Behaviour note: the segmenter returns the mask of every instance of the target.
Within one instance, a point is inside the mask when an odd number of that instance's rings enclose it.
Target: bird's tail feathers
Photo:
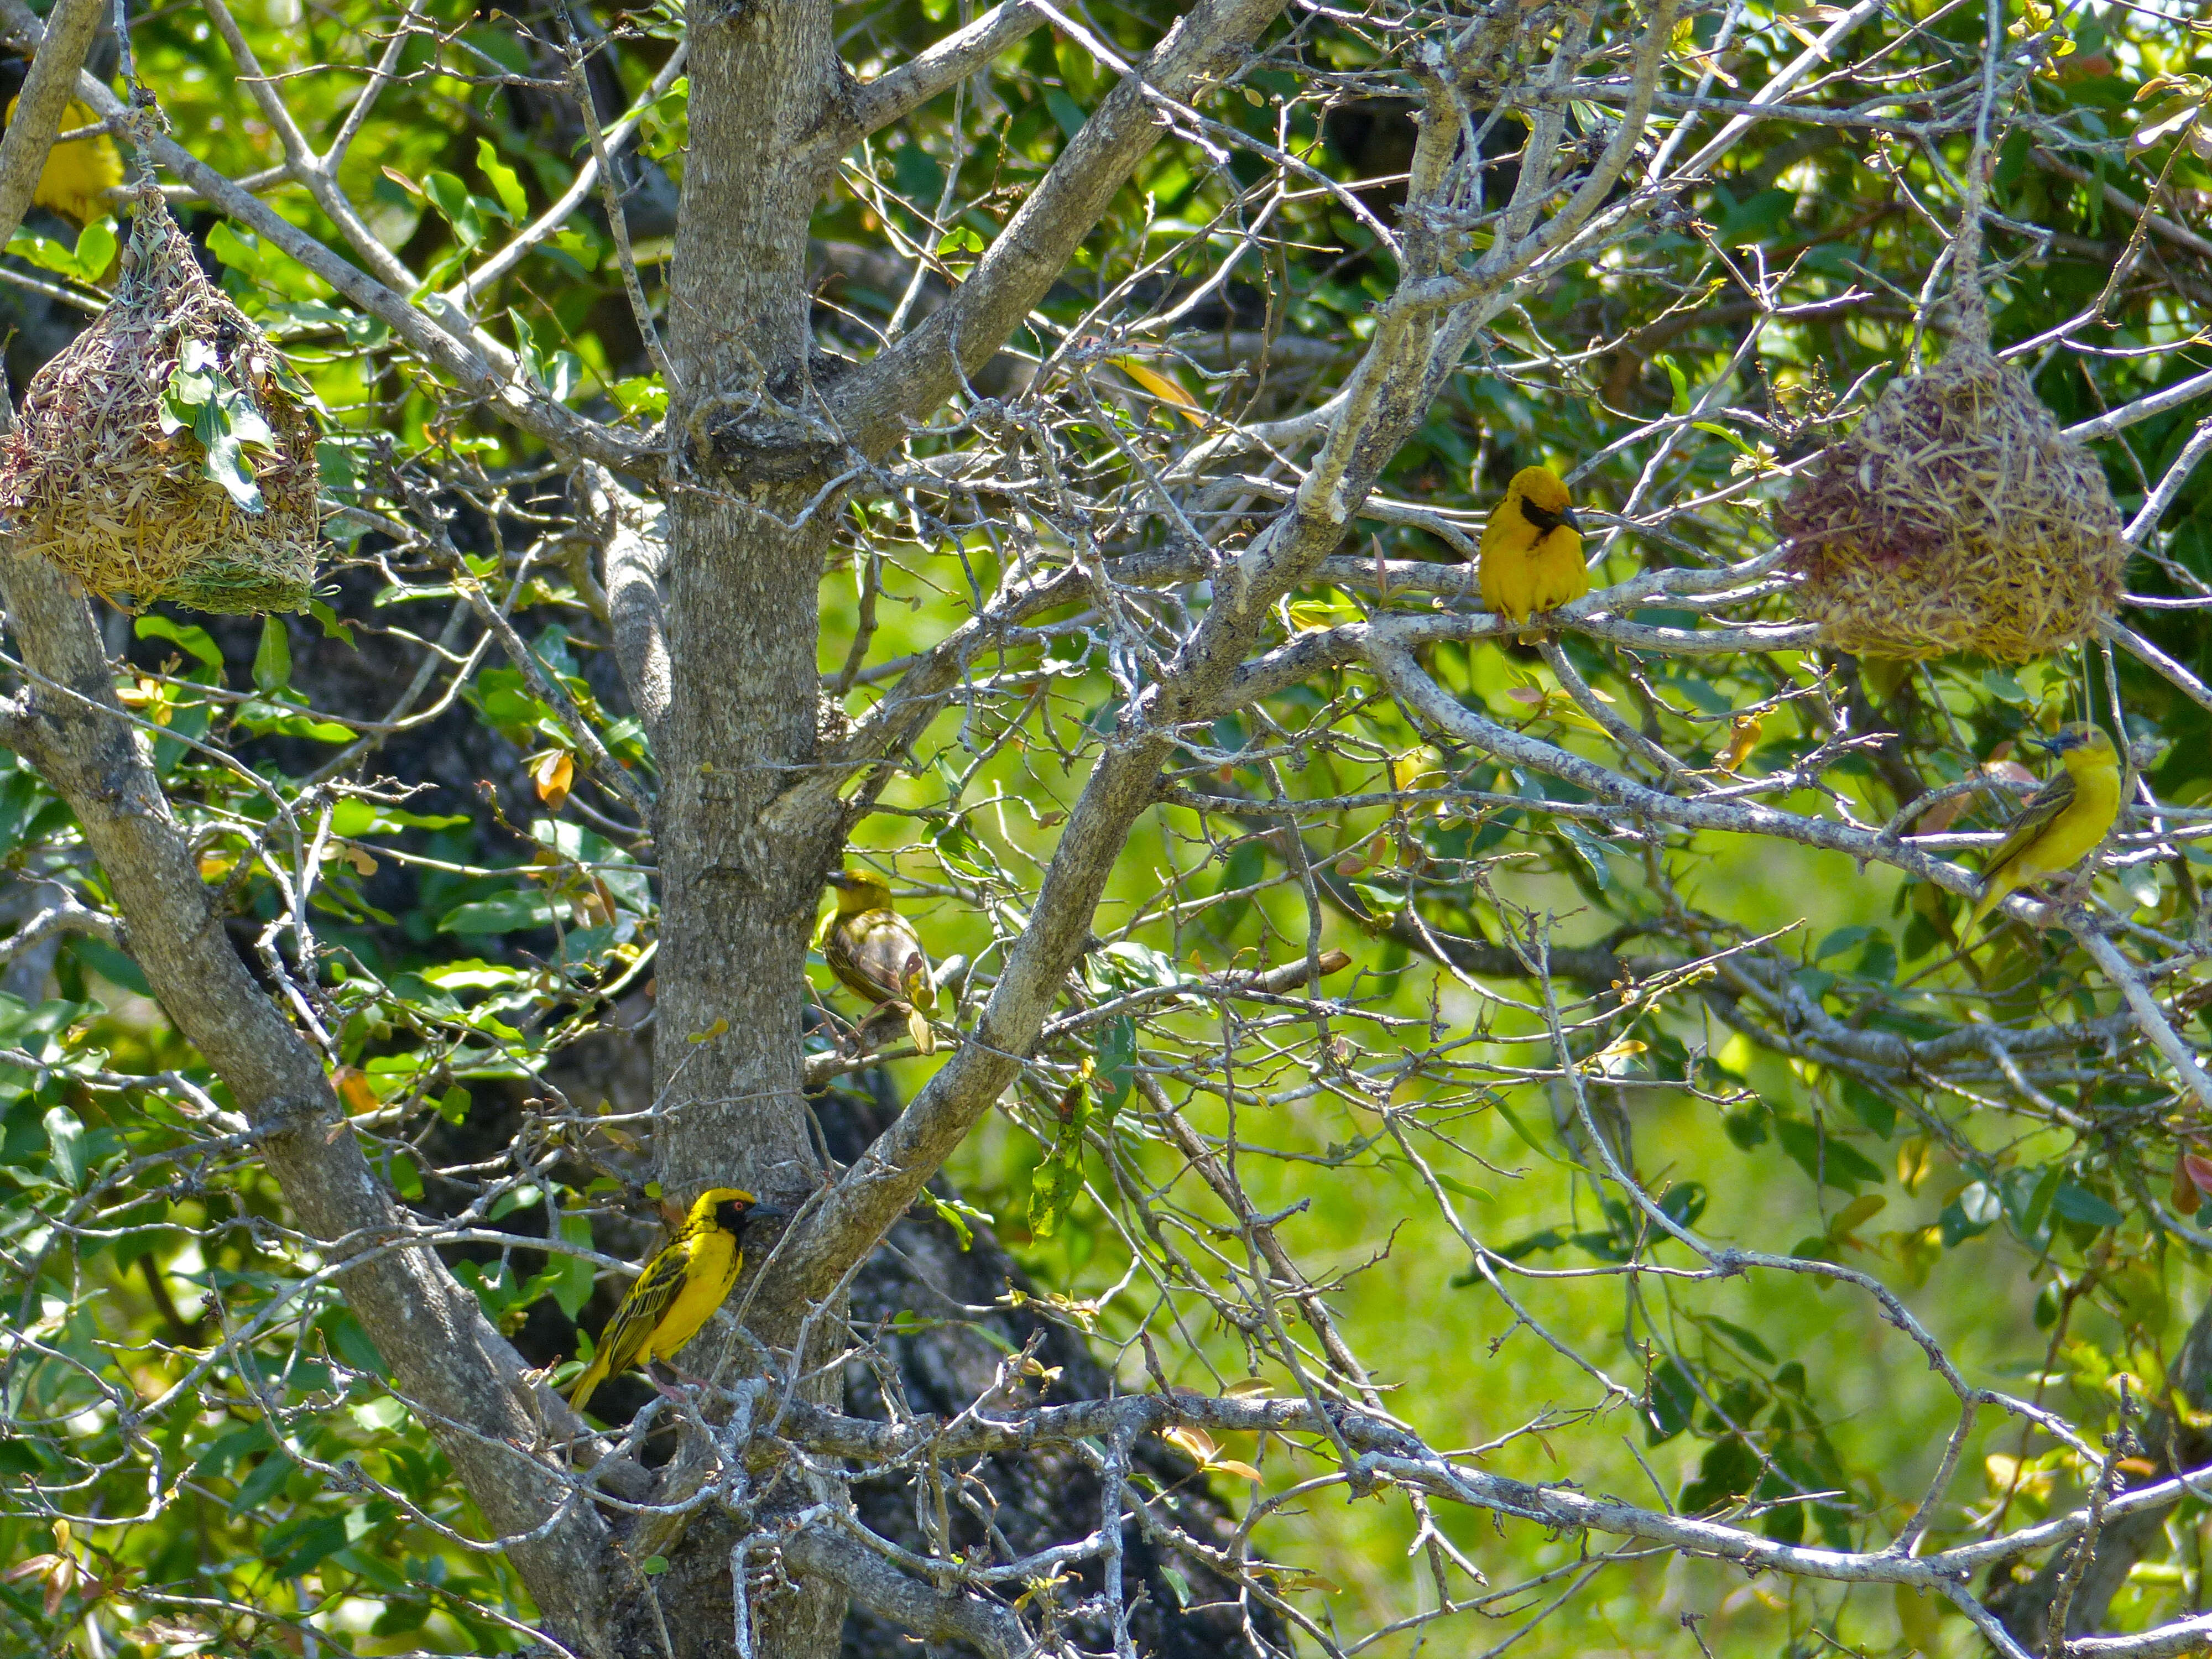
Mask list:
[[[596,1389],[608,1376],[606,1352],[603,1346],[601,1351],[592,1360],[571,1387],[568,1397],[570,1407],[580,1414],[583,1412]]]

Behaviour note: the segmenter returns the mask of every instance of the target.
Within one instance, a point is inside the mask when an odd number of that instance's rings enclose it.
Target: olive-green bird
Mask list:
[[[906,1012],[908,1033],[919,1054],[933,1054],[936,1042],[927,1016],[935,1007],[937,992],[927,955],[912,923],[892,908],[889,887],[880,877],[868,872],[838,872],[826,878],[838,890],[836,912],[823,937],[823,951],[827,963],[841,983],[873,1005],[891,1005]]]
[[[2027,799],[2002,842],[1984,862],[1981,890],[1960,929],[1959,949],[1971,950],[1981,920],[2014,890],[2067,871],[2102,842],[2118,814],[2122,781],[2118,754],[2108,736],[2093,723],[2066,724],[2051,739],[2027,739],[2059,757],[2061,767]]]
[[[781,1206],[762,1202],[743,1189],[720,1188],[708,1189],[694,1201],[681,1228],[648,1261],[602,1333],[594,1357],[571,1389],[570,1403],[580,1413],[599,1386],[611,1375],[656,1360],[667,1361],[698,1332],[727,1297],[743,1267],[742,1237],[750,1221],[790,1213]]]

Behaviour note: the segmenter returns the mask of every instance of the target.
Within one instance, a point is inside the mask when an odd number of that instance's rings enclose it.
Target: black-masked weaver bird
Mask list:
[[[783,1207],[761,1202],[742,1189],[716,1187],[700,1194],[675,1236],[653,1255],[603,1331],[593,1358],[571,1389],[570,1403],[580,1413],[599,1386],[611,1375],[654,1360],[667,1361],[698,1332],[726,1297],[743,1267],[743,1237],[750,1221],[788,1214]]]
[[[2119,753],[2108,735],[2091,722],[2063,725],[2050,739],[2031,738],[2027,740],[2057,757],[2061,765],[2020,809],[2001,844],[1984,860],[1981,887],[1960,932],[1960,951],[1971,950],[1984,917],[2014,890],[2068,871],[2103,842],[2117,817],[2121,803],[2123,778]]]

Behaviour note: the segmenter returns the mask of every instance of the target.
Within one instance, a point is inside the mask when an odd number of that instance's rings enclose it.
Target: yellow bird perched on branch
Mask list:
[[[1510,482],[1505,496],[1486,521],[1479,551],[1479,580],[1483,602],[1488,609],[1517,623],[1580,598],[1589,591],[1589,575],[1583,559],[1581,527],[1563,482],[1547,467],[1535,465],[1521,469]]]
[[[867,872],[838,872],[826,878],[838,890],[836,911],[823,937],[823,958],[842,983],[872,1005],[892,1006],[905,1012],[909,1036],[921,1054],[933,1054],[936,1042],[927,1016],[936,1005],[936,988],[928,958],[913,924],[893,908],[888,885],[880,877]]]
[[[692,1338],[724,1302],[742,1269],[742,1237],[750,1220],[789,1213],[781,1206],[761,1202],[743,1189],[720,1188],[708,1189],[695,1200],[677,1235],[652,1256],[604,1329],[592,1360],[571,1389],[570,1403],[580,1413],[599,1386],[611,1375],[656,1360],[667,1361]]]
[[[2118,754],[2108,736],[2093,723],[2077,722],[2063,726],[2051,739],[2028,739],[2060,758],[2061,767],[2025,804],[2002,840],[1984,862],[1981,890],[1960,928],[1959,948],[1963,953],[1972,948],[1980,921],[2011,892],[2068,870],[2102,842],[2118,814],[2122,781]]]
[[[89,138],[54,144],[50,150],[33,195],[33,204],[65,216],[82,228],[112,211],[102,193],[124,183],[124,166],[113,138],[104,133]],[[98,125],[100,118],[83,104],[72,100],[67,106],[60,130],[68,131]],[[12,125],[21,96],[9,100],[4,119]]]

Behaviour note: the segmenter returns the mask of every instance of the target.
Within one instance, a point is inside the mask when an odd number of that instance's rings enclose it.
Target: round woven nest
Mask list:
[[[1797,602],[1830,644],[1855,653],[1914,660],[1966,651],[2006,661],[2021,661],[2072,645],[2092,634],[2118,603],[2128,550],[2103,469],[2079,445],[2064,436],[2022,376],[1970,338],[1925,372],[1893,382],[1852,435],[1828,448],[1802,477],[1779,510],[1778,528],[1793,543],[1789,564],[1802,579]]]
[[[0,509],[12,523],[15,551],[45,556],[112,601],[142,606],[161,599],[215,612],[301,610],[313,583],[319,531],[314,427],[301,385],[254,324],[204,276],[156,189],[141,187],[115,300],[94,325],[35,374],[14,429],[0,447]]]

